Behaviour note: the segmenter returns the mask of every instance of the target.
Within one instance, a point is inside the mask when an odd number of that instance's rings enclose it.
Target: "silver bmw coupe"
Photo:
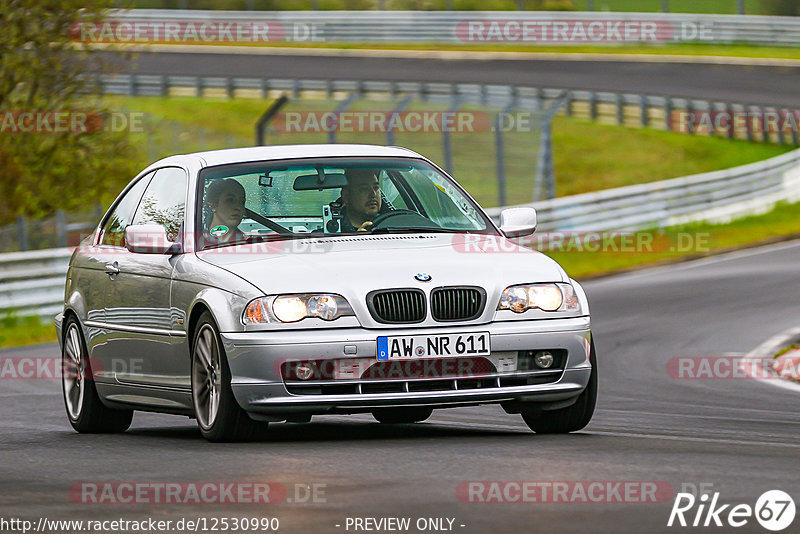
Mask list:
[[[535,232],[536,212],[528,207],[503,210],[499,228],[452,178],[425,157],[404,148],[361,145],[301,145],[231,149],[168,157],[148,166],[124,189],[95,229],[74,251],[68,271],[63,312],[55,318],[63,359],[63,393],[69,422],[79,432],[122,432],[130,426],[135,409],[196,417],[202,435],[212,441],[247,440],[257,435],[270,422],[308,422],[313,415],[371,413],[380,424],[415,423],[429,418],[433,409],[499,403],[508,414],[519,414],[537,434],[578,431],[592,419],[597,392],[597,367],[586,293],[556,262],[516,241]]]

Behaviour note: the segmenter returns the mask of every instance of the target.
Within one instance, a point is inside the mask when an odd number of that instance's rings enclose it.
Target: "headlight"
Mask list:
[[[252,301],[247,306],[243,315],[243,323],[248,324],[264,324],[276,322],[289,323],[295,322],[308,318],[317,318],[327,321],[331,321],[346,315],[354,315],[353,311],[348,302],[342,296],[333,294],[294,294],[259,298]]]
[[[563,283],[543,283],[511,286],[503,290],[497,310],[510,310],[516,313],[522,313],[530,309],[540,309],[546,311],[580,311],[580,305],[576,294],[571,284]]]

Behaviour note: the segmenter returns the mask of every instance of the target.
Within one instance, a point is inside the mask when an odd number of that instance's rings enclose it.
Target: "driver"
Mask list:
[[[347,180],[347,185],[341,189],[341,196],[344,207],[341,222],[341,232],[368,231],[373,224],[372,220],[378,215],[382,205],[381,192],[378,179],[373,169],[357,168],[345,169],[345,176]]]

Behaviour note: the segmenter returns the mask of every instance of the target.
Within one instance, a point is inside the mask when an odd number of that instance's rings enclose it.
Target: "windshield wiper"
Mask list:
[[[255,240],[259,242],[270,241],[277,241],[301,239],[318,238],[326,234],[307,232],[303,232],[301,233],[281,234],[281,233],[258,235],[253,235],[248,237],[249,241]]]
[[[437,227],[382,227],[371,231],[372,234],[391,233],[470,233],[470,230],[456,229],[452,229]]]
[[[260,242],[281,241],[288,240],[303,239],[315,237],[320,237],[325,234],[317,234],[308,232],[310,233],[298,233],[284,234],[278,233],[259,235],[251,235],[243,239],[221,243],[207,244],[204,248],[204,250],[238,245],[249,244]]]

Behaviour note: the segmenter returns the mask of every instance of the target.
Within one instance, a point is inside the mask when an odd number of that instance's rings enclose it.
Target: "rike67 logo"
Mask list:
[[[771,531],[782,531],[791,525],[795,517],[796,511],[795,503],[790,495],[780,490],[769,490],[758,497],[754,506],[744,503],[734,505],[730,504],[723,504],[719,502],[720,492],[715,492],[711,495],[704,493],[698,497],[691,493],[677,493],[667,524],[668,527],[676,526],[685,527],[720,527],[737,528],[747,525],[754,519],[764,528]]]

